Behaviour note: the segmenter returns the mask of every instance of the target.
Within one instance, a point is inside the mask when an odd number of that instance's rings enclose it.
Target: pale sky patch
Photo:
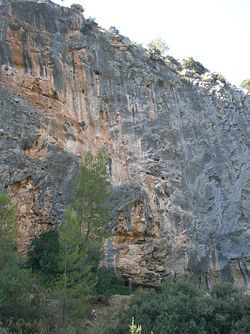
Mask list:
[[[73,3],[81,4],[85,10],[85,17],[94,17],[99,25],[107,29],[111,26],[116,26],[120,33],[145,46],[153,39],[159,37],[163,38],[167,43],[170,48],[169,54],[173,55],[177,59],[192,57],[200,62],[211,71],[219,72],[227,79],[234,84],[238,85],[245,79],[250,78],[250,0],[156,0],[152,1],[138,0],[128,0],[124,1],[112,0],[59,0],[53,1],[65,6],[69,6]]]

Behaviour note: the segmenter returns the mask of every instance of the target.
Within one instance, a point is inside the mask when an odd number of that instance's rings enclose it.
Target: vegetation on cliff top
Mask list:
[[[250,91],[250,79],[245,79],[247,80],[243,80],[240,86],[245,89],[246,89]]]
[[[203,74],[208,71],[200,62],[196,61],[191,57],[188,58],[183,60],[182,65],[183,68],[186,69],[193,70],[197,73],[199,74]]]
[[[150,56],[154,59],[158,59],[157,58],[166,56],[166,54],[169,49],[168,45],[167,44],[164,40],[160,38],[155,38],[157,39],[152,40],[147,46]]]

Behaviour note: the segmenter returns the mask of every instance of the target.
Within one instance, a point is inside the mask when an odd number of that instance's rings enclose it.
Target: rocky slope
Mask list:
[[[70,8],[63,8],[47,0],[1,0],[0,5],[0,179],[0,190],[6,192],[13,198],[18,212],[20,236],[19,241],[20,252],[28,249],[32,237],[61,222],[64,209],[70,199],[71,182],[76,173],[81,159],[87,151],[104,150],[109,156],[113,188],[112,202],[113,208],[113,235],[106,243],[105,264],[114,267],[119,274],[135,283],[156,285],[169,274],[180,275],[194,274],[209,287],[220,280],[234,281],[237,285],[247,288],[249,280],[248,272],[249,260],[249,179],[247,122],[250,108],[250,96],[209,72],[202,74],[182,69],[180,64],[172,60],[155,59],[143,49],[115,31],[107,32],[90,20],[85,20],[80,6],[75,5]]]

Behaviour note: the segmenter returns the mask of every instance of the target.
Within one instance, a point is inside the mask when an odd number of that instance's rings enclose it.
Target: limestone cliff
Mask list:
[[[126,278],[138,283],[156,285],[169,274],[179,275],[195,274],[208,286],[222,280],[232,280],[239,286],[247,287],[249,280],[248,272],[249,260],[249,167],[247,159],[249,135],[247,128],[250,106],[250,96],[215,75],[208,72],[202,74],[185,70],[174,60],[155,59],[142,48],[116,32],[107,32],[90,20],[85,20],[80,6],[75,5],[70,8],[61,7],[49,1],[1,0],[0,8],[0,190],[6,192],[13,198],[18,212],[20,236],[19,245],[21,251],[26,251],[32,237],[61,222],[64,210],[69,201],[72,180],[77,171],[80,160],[87,151],[104,150],[109,155],[113,189],[112,201],[113,209],[113,235],[106,243],[106,254],[104,262]]]

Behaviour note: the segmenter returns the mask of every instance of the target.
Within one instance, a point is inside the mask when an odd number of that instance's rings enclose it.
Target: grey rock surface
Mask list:
[[[249,281],[249,125],[250,97],[215,74],[207,72],[202,75],[191,70],[183,70],[176,60],[151,59],[147,52],[123,36],[99,28],[95,23],[85,20],[81,13],[49,3],[6,1],[0,4],[0,63],[1,67],[0,78],[4,85],[20,93],[20,97],[1,85],[0,99],[1,107],[0,134],[1,138],[0,165],[2,190],[8,191],[16,201],[25,200],[29,211],[29,196],[15,185],[19,182],[21,187],[34,192],[33,212],[36,217],[25,223],[31,229],[43,219],[44,224],[59,224],[70,197],[68,191],[78,167],[78,156],[82,157],[88,151],[105,150],[110,157],[110,169],[112,176],[113,235],[106,243],[106,258],[102,261],[110,266],[114,266],[118,274],[139,284],[158,284],[168,275],[195,275],[208,287],[220,281],[233,281],[239,286],[247,288]],[[28,239],[33,233],[24,233]]]
[[[0,83],[0,122],[1,126],[0,133],[0,192],[9,193],[13,198],[19,213],[21,229],[20,251],[25,251],[30,244],[30,239],[47,230],[51,226],[55,228],[62,221],[65,208],[69,202],[71,197],[72,182],[78,170],[79,162],[76,156],[68,152],[61,149],[56,143],[48,145],[46,152],[42,157],[32,156],[29,152],[33,145],[41,141],[41,137],[40,130],[41,126],[48,126],[48,120],[29,104],[20,97],[17,98],[15,92],[7,89]],[[42,139],[42,145],[46,145],[49,135],[53,136],[53,129],[51,134],[47,133]]]

